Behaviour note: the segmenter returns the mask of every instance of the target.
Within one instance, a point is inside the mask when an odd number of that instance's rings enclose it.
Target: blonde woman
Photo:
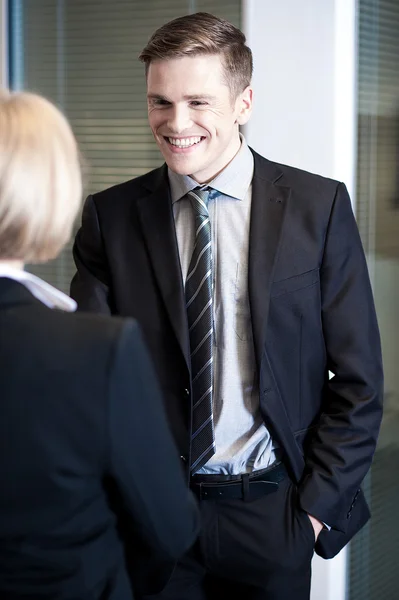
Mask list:
[[[134,597],[128,574],[131,562],[125,563],[125,550],[133,557],[136,539],[144,540],[149,554],[175,561],[195,540],[198,515],[186,488],[176,451],[168,429],[154,376],[135,321],[72,313],[76,307],[72,299],[24,271],[24,263],[43,262],[55,257],[69,239],[81,198],[81,177],[77,144],[65,118],[51,103],[33,94],[0,92],[0,488],[0,598],[129,600]],[[163,582],[152,580],[154,589]]]

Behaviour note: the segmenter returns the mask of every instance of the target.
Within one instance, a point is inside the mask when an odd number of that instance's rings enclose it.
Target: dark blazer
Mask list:
[[[255,164],[252,192],[249,257],[249,296],[260,389],[260,404],[266,425],[285,453],[284,461],[298,487],[301,505],[304,510],[330,525],[333,529],[320,535],[315,551],[327,558],[336,554],[368,519],[369,511],[359,487],[371,463],[381,419],[383,381],[379,335],[365,258],[347,191],[343,184],[290,167],[270,162],[254,152]],[[166,166],[88,198],[83,213],[82,227],[75,238],[74,255],[78,271],[70,288],[81,309],[109,314],[131,315],[138,319],[151,352],[164,396],[170,423],[183,460],[189,465],[190,393],[189,343],[182,280]],[[329,369],[335,376],[329,380]]]
[[[22,284],[0,277],[0,371],[1,385],[0,408],[0,598],[6,600],[29,599],[54,600],[130,600],[133,596],[125,567],[122,533],[134,553],[135,540],[143,539],[159,561],[175,561],[194,542],[197,530],[197,509],[188,491],[175,445],[168,429],[158,387],[136,324],[133,320],[112,319],[93,315],[71,314],[49,309],[33,297]]]

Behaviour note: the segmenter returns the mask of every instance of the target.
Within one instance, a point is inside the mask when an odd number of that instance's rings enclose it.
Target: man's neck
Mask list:
[[[189,175],[192,179],[201,185],[204,185],[215,179],[219,174],[223,172],[234,159],[237,155],[241,148],[241,139],[238,135],[237,143],[234,148],[234,150],[230,154],[232,155],[228,159],[224,166],[215,172],[214,172],[212,176],[204,178],[201,177],[200,180],[193,175]]]

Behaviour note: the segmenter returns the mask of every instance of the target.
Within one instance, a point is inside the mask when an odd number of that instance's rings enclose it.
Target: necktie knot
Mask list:
[[[208,203],[211,192],[211,188],[196,188],[188,192],[189,197],[194,211],[196,216],[208,217]]]

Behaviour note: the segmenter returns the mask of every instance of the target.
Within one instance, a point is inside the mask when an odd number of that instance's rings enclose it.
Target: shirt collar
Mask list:
[[[211,181],[207,185],[225,195],[243,201],[252,182],[254,167],[254,161],[253,156],[244,138],[240,133],[241,146],[238,152],[231,162],[226,166],[224,170],[220,173]],[[180,175],[172,171],[168,167],[168,174],[171,192],[172,203],[176,202],[186,195],[190,191],[199,185],[194,179],[187,175]]]
[[[34,297],[50,308],[54,308],[69,312],[73,312],[76,310],[77,306],[76,302],[70,297],[34,275],[22,270],[4,264],[0,264],[0,277],[5,277],[17,281],[26,287]]]

